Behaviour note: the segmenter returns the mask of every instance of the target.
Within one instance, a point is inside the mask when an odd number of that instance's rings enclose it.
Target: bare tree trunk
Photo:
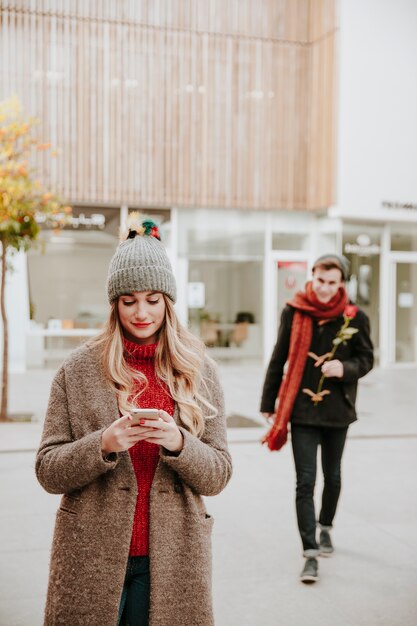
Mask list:
[[[1,259],[1,276],[0,299],[1,317],[3,325],[3,352],[1,402],[0,415],[0,421],[7,421],[8,403],[8,325],[5,304],[6,263],[6,247],[3,240],[2,242]]]

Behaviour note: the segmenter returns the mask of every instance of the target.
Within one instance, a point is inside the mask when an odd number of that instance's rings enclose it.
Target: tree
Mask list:
[[[41,143],[35,136],[34,128],[38,120],[24,115],[19,100],[15,97],[0,103],[0,214],[1,274],[0,301],[1,317],[3,325],[3,352],[0,421],[8,421],[8,324],[5,303],[6,274],[9,269],[6,257],[9,251],[27,250],[35,241],[40,229],[38,221],[42,221],[53,228],[61,228],[71,213],[71,207],[64,207],[58,197],[51,191],[44,189],[40,181],[35,178],[35,170],[31,164],[37,151],[50,151],[52,157],[58,154],[51,150],[50,144]]]

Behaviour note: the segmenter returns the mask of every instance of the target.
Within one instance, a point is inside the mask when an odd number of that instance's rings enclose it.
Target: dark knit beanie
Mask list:
[[[329,254],[325,254],[319,257],[314,263],[313,268],[313,272],[316,267],[322,263],[333,263],[341,271],[343,280],[346,281],[349,276],[349,269],[350,265],[349,261],[345,256],[331,253]]]
[[[127,238],[120,243],[110,263],[107,284],[108,302],[113,303],[119,296],[127,293],[149,291],[156,291],[164,293],[174,302],[176,301],[176,284],[171,265],[165,248],[161,242],[157,225],[150,220],[140,221],[136,214],[130,214],[129,217]]]

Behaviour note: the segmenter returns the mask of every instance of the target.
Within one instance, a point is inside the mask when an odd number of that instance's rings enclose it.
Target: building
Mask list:
[[[40,116],[43,135],[63,152],[54,164],[37,164],[74,207],[74,226],[58,234],[43,232],[44,249],[19,256],[8,292],[8,310],[19,301],[19,312],[12,315],[12,367],[40,365],[80,339],[96,332],[107,311],[104,283],[108,262],[116,246],[118,230],[130,210],[138,209],[160,221],[179,282],[178,310],[183,321],[201,335],[217,358],[268,358],[275,340],[278,312],[287,298],[304,283],[313,259],[323,251],[346,252],[352,263],[351,295],[370,315],[381,364],[417,363],[417,182],[412,175],[416,144],[405,140],[415,134],[415,92],[409,84],[417,45],[411,34],[417,15],[413,0],[361,3],[357,0],[239,0],[108,2],[73,3],[68,0],[0,2],[1,34],[0,77],[3,96],[18,93],[27,110]],[[401,116],[395,113],[401,87],[407,83],[410,94],[400,102]]]

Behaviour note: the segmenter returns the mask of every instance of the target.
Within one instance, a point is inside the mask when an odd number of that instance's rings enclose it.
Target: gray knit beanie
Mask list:
[[[161,242],[157,225],[149,219],[141,222],[134,218],[129,220],[129,229],[127,237],[118,247],[110,263],[107,284],[108,302],[113,303],[119,296],[127,293],[147,291],[156,291],[164,293],[174,302],[176,301],[176,284],[171,265],[165,248]]]
[[[332,253],[328,253],[330,254],[325,254],[319,257],[314,263],[313,267],[313,271],[320,263],[327,262],[331,262],[335,264],[341,271],[343,280],[346,281],[349,276],[349,269],[350,265],[349,261],[345,256]]]

